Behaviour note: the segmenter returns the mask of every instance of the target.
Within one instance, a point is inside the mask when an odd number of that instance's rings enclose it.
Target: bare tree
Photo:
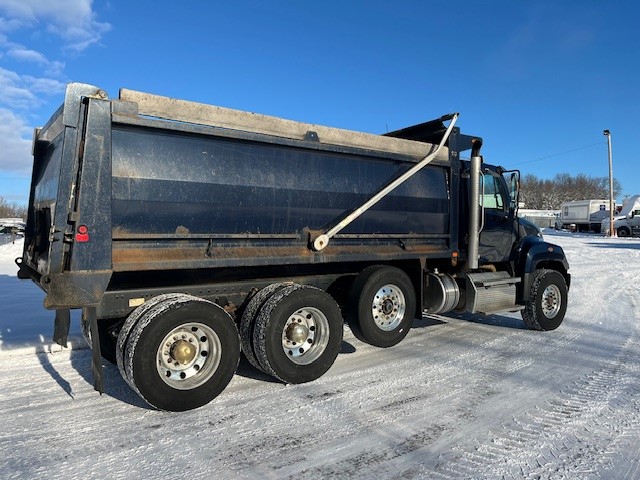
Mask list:
[[[551,180],[547,179],[543,180],[532,174],[526,174],[521,180],[521,198],[527,208],[535,209],[558,210],[563,202],[590,199],[605,199],[609,197],[609,182],[608,177],[592,177],[582,174],[572,176],[567,173],[559,173]],[[614,178],[614,197],[618,195],[621,190],[621,183]]]
[[[4,198],[0,196],[0,218],[19,218],[26,219],[27,211],[27,207],[14,202],[12,203],[7,202]]]

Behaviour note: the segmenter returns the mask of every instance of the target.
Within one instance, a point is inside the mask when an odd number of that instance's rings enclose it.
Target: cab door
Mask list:
[[[505,182],[502,176],[491,170],[484,170],[482,177],[481,204],[483,211],[483,221],[481,227],[479,251],[480,263],[490,263],[505,262],[509,260],[516,239],[515,216],[515,208],[511,208],[510,196]]]

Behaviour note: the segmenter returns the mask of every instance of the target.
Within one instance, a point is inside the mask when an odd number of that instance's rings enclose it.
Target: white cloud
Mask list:
[[[26,84],[22,79],[20,75],[15,72],[4,69],[0,67],[0,103],[8,106],[12,108],[23,109],[27,109],[34,106],[37,101],[36,96],[29,89]]]
[[[4,14],[0,26],[0,31],[8,31],[15,30],[18,26],[23,27],[45,26],[46,30],[62,37],[66,42],[66,48],[75,51],[82,51],[91,45],[99,42],[103,34],[110,30],[111,24],[97,21],[96,16],[92,9],[93,0],[0,0],[0,12]]]
[[[30,91],[37,93],[40,93],[48,95],[55,95],[64,92],[66,84],[55,79],[49,78],[41,78],[29,76],[24,75],[22,78],[25,83],[29,86]]]
[[[46,76],[51,77],[58,78],[62,76],[65,65],[65,63],[57,60],[51,61],[42,53],[19,44],[8,41],[5,35],[0,34],[0,47],[5,49],[7,57],[17,61],[34,63],[35,64],[44,67],[45,73]],[[1,51],[0,50],[0,58],[1,58],[6,55]]]
[[[16,0],[0,0],[0,7],[7,17],[12,17],[8,20],[15,21],[28,21],[31,16],[31,9],[29,5],[30,1]],[[35,20],[35,17],[30,19]]]
[[[17,45],[10,48],[6,53],[6,55],[16,60],[32,62],[39,64],[47,65],[49,62],[45,56],[41,53],[34,50],[28,49],[20,45]]]
[[[11,19],[3,17],[0,17],[0,32],[10,32],[18,29],[23,23],[16,19],[15,18]]]
[[[26,174],[30,173],[32,164],[31,145],[33,130],[23,118],[4,108],[0,108],[0,170],[18,172],[16,173]]]
[[[9,171],[29,175],[31,167],[32,120],[37,118],[36,111],[49,99],[65,92],[64,73],[65,63],[59,59],[51,60],[35,47],[14,42],[14,36],[20,29],[23,39],[32,38],[24,41],[32,43],[43,34],[55,35],[63,39],[62,56],[66,52],[79,52],[94,44],[99,43],[102,37],[112,27],[107,23],[98,21],[93,9],[93,0],[0,0],[0,58],[6,61],[12,60],[10,68],[6,62],[0,69],[0,171]]]
[[[14,109],[29,110],[39,106],[44,102],[40,95],[52,96],[64,92],[65,84],[55,79],[35,77],[27,75],[21,75],[13,71],[7,70],[0,67],[0,103]]]

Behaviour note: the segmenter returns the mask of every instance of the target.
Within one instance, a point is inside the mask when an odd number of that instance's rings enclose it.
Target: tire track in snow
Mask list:
[[[389,352],[393,363],[368,366],[365,374],[358,368],[337,369],[337,374],[331,381],[349,387],[327,392],[301,402],[289,401],[281,413],[291,418],[303,418],[318,408],[318,401],[331,403],[334,409],[345,409],[345,416],[349,416],[348,408],[361,409],[365,414],[365,420],[359,418],[358,422],[338,432],[319,426],[298,437],[286,432],[270,445],[280,450],[279,444],[293,443],[301,447],[330,441],[339,433],[346,441],[364,431],[396,423],[404,418],[414,416],[416,412],[430,409],[430,405],[459,401],[455,413],[467,419],[475,417],[475,408],[499,392],[485,386],[495,380],[525,367],[551,351],[560,349],[582,334],[577,330],[567,330],[550,342],[549,334],[523,330],[504,329],[448,317],[453,333],[459,333],[471,346],[453,355],[447,355],[435,361],[429,359],[428,351],[417,358],[412,344],[429,344],[432,340],[431,332],[419,330],[401,346],[410,352],[402,361],[395,352],[374,349],[380,361]],[[260,459],[262,451],[268,451],[268,444],[256,445],[252,439],[238,446],[237,451],[249,451]],[[396,377],[392,383],[369,379],[388,377],[398,370],[413,373]],[[373,458],[372,465],[380,464],[378,453],[359,451],[355,457]],[[398,443],[409,442],[414,435],[422,436],[425,432],[414,432],[406,438],[397,439]],[[483,374],[469,382],[469,372],[479,370]],[[455,425],[438,425],[438,431],[453,430]],[[239,453],[230,463],[238,465],[244,463]],[[487,350],[498,351],[498,355],[485,359]],[[432,441],[436,436],[430,426],[428,434]],[[416,383],[421,384],[420,393],[416,394]],[[448,324],[438,332],[447,333]],[[535,355],[524,354],[530,350],[534,351]],[[361,466],[365,460],[357,460]],[[297,463],[292,461],[287,466]]]
[[[309,469],[303,469],[298,473],[285,477],[290,480],[312,478],[346,478],[363,477],[363,474],[371,471],[372,467],[382,467],[396,459],[414,452],[427,446],[447,430],[443,425],[435,425],[430,428],[414,433],[391,447],[382,446],[378,449],[362,451],[356,455],[345,458],[332,463]],[[387,468],[386,474],[390,473]]]
[[[289,431],[273,437],[268,442],[257,442],[251,438],[239,445],[232,458],[227,459],[227,465],[233,469],[241,468],[247,460],[246,456],[248,451],[254,461],[263,457],[267,463],[272,459],[274,449],[285,454],[287,445],[295,445],[299,451],[305,451],[312,445],[332,443],[338,435],[342,442],[353,440],[357,443],[357,438],[364,431],[376,431],[398,422],[399,418],[415,413],[404,394],[415,390],[414,386],[415,380],[410,375],[395,378],[391,390],[389,382],[371,381],[369,374],[375,378],[388,377],[395,370],[409,371],[416,361],[414,354],[401,361],[391,352],[392,363],[382,362],[369,368],[364,376],[360,370],[340,372],[338,378],[340,385],[345,385],[345,389],[330,390],[318,395],[303,395],[304,402],[297,402],[290,398],[281,413],[289,418],[306,418],[325,403],[331,403],[330,410],[343,409],[345,418],[349,418],[351,409],[362,410],[364,414],[356,417],[351,421],[345,419],[345,425],[337,431],[315,423],[298,435]],[[415,432],[404,438],[398,439],[391,451],[360,451],[337,462],[335,468],[352,471],[348,465],[355,464],[361,469],[367,465],[371,468],[412,452],[431,442],[446,430],[443,425],[433,425],[422,431]],[[307,458],[295,458],[289,462],[283,462],[279,458],[273,468],[286,471],[290,469],[305,472],[306,477],[322,476],[329,472],[325,466],[304,469]],[[438,393],[436,388],[426,394],[409,400],[428,404],[429,399]],[[460,357],[472,357],[480,354],[480,349],[469,349]],[[456,367],[456,373],[462,375],[459,360],[449,362]],[[499,343],[507,340],[498,337],[492,339],[490,343]],[[384,357],[386,350],[376,350],[379,357]],[[266,430],[277,431],[273,426],[265,425]],[[319,380],[336,383],[336,378]],[[297,391],[301,387],[283,387]],[[468,364],[475,364],[477,360],[469,359]],[[423,371],[421,375],[429,375],[428,371]],[[394,415],[389,415],[390,410],[395,410]],[[444,377],[438,381],[447,381]]]
[[[388,384],[379,384],[379,388],[369,386],[360,374],[356,375],[363,383],[356,388],[362,402],[371,398],[373,405],[366,410],[365,422],[361,421],[354,430],[356,435],[363,429],[396,425],[405,418],[409,418],[406,424],[412,424],[412,417],[429,410],[434,404],[445,405],[453,403],[455,415],[446,415],[446,419],[418,431],[409,429],[404,437],[395,437],[392,447],[384,449],[365,448],[353,451],[328,467],[324,465],[302,469],[302,478],[319,478],[338,475],[354,475],[358,472],[386,471],[386,465],[427,447],[434,442],[457,428],[458,418],[472,419],[477,415],[476,407],[502,392],[489,386],[496,380],[500,380],[542,358],[550,351],[560,349],[580,335],[580,331],[569,331],[555,342],[549,342],[543,333],[513,329],[509,335],[497,336],[495,327],[459,321],[458,325],[468,323],[469,331],[464,334],[473,337],[477,344],[439,365],[425,361],[427,365],[434,368],[438,373],[425,369],[415,379],[416,373],[397,380],[397,388],[390,392]],[[485,358],[487,348],[498,351],[506,349],[510,344],[513,351]],[[415,381],[421,384],[421,394],[415,394]],[[474,369],[473,382],[468,379],[470,369]],[[479,333],[490,339],[484,343]],[[522,338],[521,342],[514,342],[514,336]],[[346,431],[347,439],[355,434]],[[410,476],[416,475],[416,471],[407,471]],[[348,384],[343,376],[340,383]],[[532,355],[524,354],[530,351],[536,352]],[[310,404],[300,408],[313,408]],[[452,382],[457,384],[451,388]],[[446,394],[439,394],[444,390]]]
[[[613,359],[566,388],[544,404],[515,417],[513,421],[505,424],[488,438],[478,439],[471,445],[457,445],[453,447],[453,454],[443,454],[437,468],[430,470],[427,478],[476,478],[480,477],[505,478],[521,477],[528,478],[600,478],[601,471],[612,468],[617,451],[629,451],[629,445],[636,443],[640,432],[640,396],[639,338],[637,325]]]

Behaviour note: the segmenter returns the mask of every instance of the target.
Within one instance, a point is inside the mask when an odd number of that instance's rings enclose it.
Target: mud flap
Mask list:
[[[101,394],[104,392],[103,379],[103,373],[101,353],[99,334],[97,322],[96,307],[87,307],[83,309],[83,319],[88,325],[91,333],[92,353],[92,371],[94,382],[94,389]]]
[[[57,344],[63,347],[67,348],[67,340],[70,327],[70,309],[57,309],[56,311],[53,336],[53,341]]]

